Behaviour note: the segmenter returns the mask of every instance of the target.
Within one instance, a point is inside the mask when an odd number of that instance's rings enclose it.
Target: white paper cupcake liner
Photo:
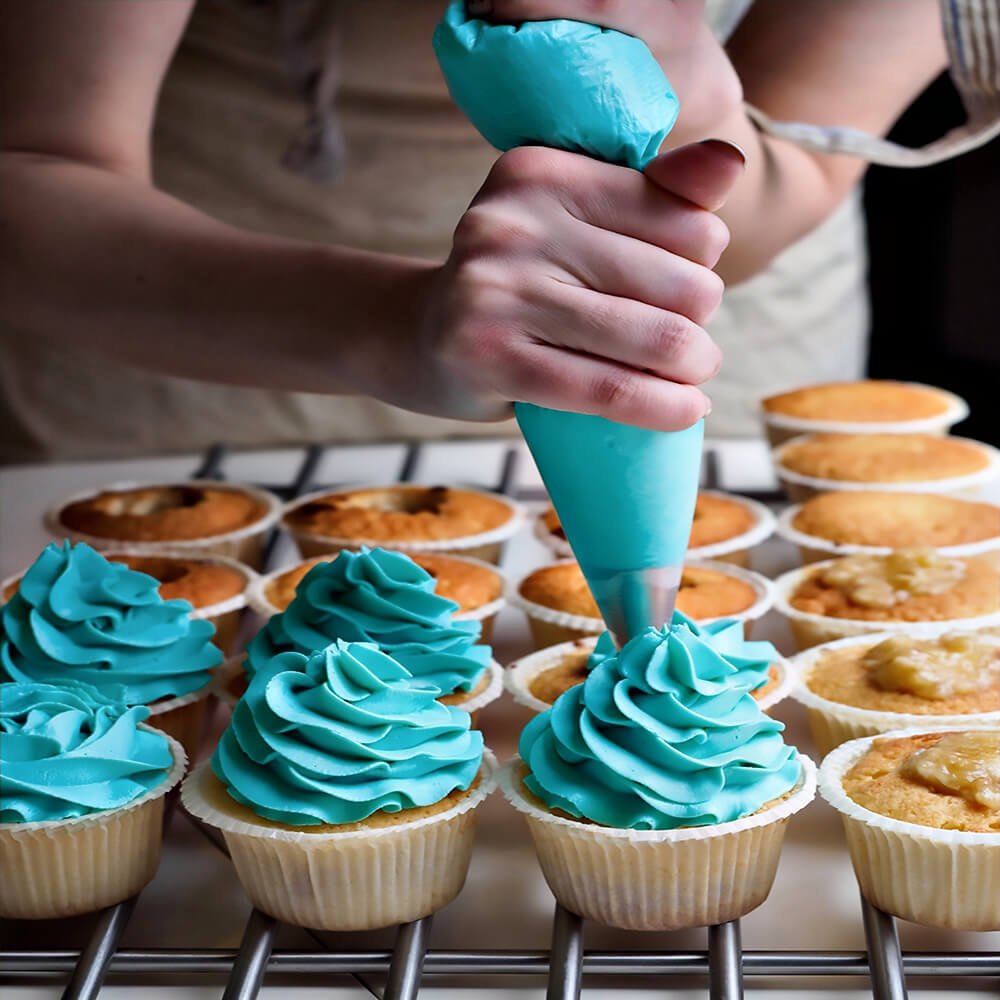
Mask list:
[[[899,421],[861,422],[822,420],[800,418],[771,412],[761,407],[759,412],[770,446],[774,448],[795,436],[814,433],[864,434],[869,433],[913,434],[918,433],[944,435],[949,428],[965,419],[969,413],[969,407],[965,400],[955,394],[939,388],[918,383],[907,382],[901,384],[923,389],[930,389],[947,400],[949,406],[942,413],[927,417]]]
[[[810,729],[818,750],[823,755],[847,741],[903,729],[948,726],[970,726],[974,728],[1000,728],[1000,711],[962,714],[919,714],[874,710],[832,701],[817,694],[808,687],[809,676],[818,663],[830,652],[853,647],[869,648],[891,637],[893,633],[883,632],[850,637],[815,647],[797,655],[791,660],[789,673],[793,680],[790,697],[807,709]],[[991,637],[987,640],[1000,646],[1000,637]]]
[[[357,549],[362,545],[412,553],[436,553],[471,557],[493,564],[498,563],[503,544],[520,531],[526,520],[526,511],[522,504],[503,495],[464,486],[455,489],[488,497],[506,505],[510,512],[510,519],[496,528],[475,534],[446,539],[424,540],[376,540],[317,534],[300,530],[288,521],[288,515],[300,507],[324,498],[342,490],[323,489],[305,495],[284,506],[281,523],[295,541],[303,558],[337,552],[343,549]],[[351,485],[347,490],[386,489],[386,484],[376,485]],[[420,486],[407,482],[407,486]]]
[[[613,829],[560,817],[534,804],[525,796],[520,777],[521,760],[516,757],[501,769],[498,780],[505,797],[527,819],[543,874],[556,899],[568,910],[606,925],[633,930],[673,930],[718,924],[741,917],[765,901],[773,882],[788,819],[813,801],[816,785],[814,764],[799,753],[803,768],[800,783],[787,798],[751,816],[714,826],[662,831],[640,831]]]
[[[163,782],[125,806],[66,820],[0,824],[0,918],[37,919],[63,917],[90,912],[117,903],[135,894],[152,879],[158,866],[162,833],[164,796],[182,779],[188,762],[183,749],[175,740],[169,740],[174,763]]]
[[[961,930],[1000,930],[1000,835],[946,830],[900,821],[872,812],[852,800],[843,789],[843,776],[868,751],[875,739],[911,736],[918,733],[974,731],[983,727],[973,724],[949,728],[925,724],[915,728],[891,731],[879,736],[853,740],[838,747],[825,758],[820,769],[818,786],[821,797],[842,815],[853,867],[862,892],[875,906],[898,917],[929,926]]]
[[[802,508],[802,504],[794,504],[784,509],[778,517],[776,530],[779,537],[797,546],[804,563],[823,561],[842,556],[861,554],[879,555],[891,553],[894,549],[890,546],[874,546],[837,542],[818,536],[808,534],[795,528],[793,522]],[[1000,533],[996,537],[975,542],[933,547],[938,554],[951,558],[962,558],[1000,554]]]
[[[790,604],[790,598],[809,575],[821,571],[834,560],[828,560],[787,572],[774,580],[774,609],[787,620],[799,650],[853,636],[879,633],[904,634],[916,638],[934,638],[950,631],[979,631],[1000,627],[1000,611],[972,617],[931,621],[872,621],[820,615],[801,611]]]
[[[453,707],[459,708],[473,716],[487,706],[501,697],[504,689],[504,669],[497,661],[491,660],[486,668],[488,675],[488,683],[482,690],[465,700],[454,703]]]
[[[44,524],[49,533],[57,539],[68,538],[74,542],[83,542],[100,551],[128,549],[136,554],[153,555],[210,555],[227,557],[259,569],[266,534],[276,525],[282,508],[280,499],[267,491],[255,487],[210,480],[189,480],[191,481],[142,483],[131,481],[117,482],[71,495],[49,509],[44,516]],[[207,488],[233,491],[249,495],[262,505],[265,512],[257,521],[234,531],[184,540],[140,541],[89,535],[71,530],[62,523],[60,517],[62,510],[71,503],[92,498],[107,491],[158,488]]]
[[[782,457],[786,449],[810,436],[801,435],[784,443],[772,453],[776,474],[780,484],[792,502],[802,502],[824,492],[872,491],[930,493],[977,499],[982,497],[984,488],[1000,478],[1000,450],[982,442],[966,438],[953,438],[981,451],[988,460],[987,466],[975,472],[963,475],[916,482],[863,482],[825,479],[804,475],[782,466]]]
[[[571,614],[527,600],[520,592],[521,584],[527,575],[511,588],[508,595],[509,603],[525,613],[528,618],[536,650],[601,633],[607,629],[603,619]],[[752,605],[740,612],[699,620],[699,625],[724,620],[737,620],[743,622],[747,633],[751,624],[769,611],[774,603],[775,596],[772,582],[760,574],[729,563],[712,560],[688,560],[684,566],[713,570],[746,582],[754,589],[756,599]],[[551,565],[574,562],[574,560],[562,560]]]
[[[447,811],[390,826],[341,832],[313,833],[264,827],[241,821],[214,807],[205,794],[206,779],[214,777],[208,763],[194,770],[182,787],[182,804],[193,816],[222,831],[237,874],[254,906],[278,919],[300,926],[329,930],[367,930],[411,921],[433,913],[448,903],[462,890],[473,846],[475,810],[494,788],[496,763],[491,751],[485,750],[479,784]]]

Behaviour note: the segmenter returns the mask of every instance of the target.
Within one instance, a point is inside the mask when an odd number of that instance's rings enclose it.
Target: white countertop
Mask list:
[[[741,922],[745,949],[865,950],[857,893],[838,817],[819,800],[791,822],[774,890],[765,904]],[[435,917],[430,940],[431,949],[547,948],[554,904],[534,859],[528,834],[519,816],[496,793],[481,811],[476,849],[466,888],[456,901]],[[123,939],[123,947],[235,947],[250,909],[227,860],[180,815],[174,817],[158,875],[143,893]],[[74,491],[122,480],[155,481],[188,478],[199,462],[199,455],[154,460],[10,467],[0,471],[0,578],[22,570],[48,540],[40,523],[43,509]],[[470,441],[425,447],[413,481],[495,484],[506,444]],[[316,483],[394,481],[405,451],[399,446],[331,450],[317,469]],[[78,946],[85,937],[88,919],[39,924],[0,922],[0,948],[42,947],[52,949]],[[228,479],[265,484],[287,484],[299,465],[301,450],[232,454],[223,468]],[[759,980],[747,979],[747,997],[861,998],[871,994],[859,980]],[[587,924],[586,946],[597,949],[705,949],[705,933],[635,934]],[[904,950],[1000,952],[1000,933],[962,934],[898,923]],[[767,488],[771,481],[764,446],[740,442],[723,449],[722,488]],[[543,982],[526,977],[494,978],[480,988],[465,976],[442,987],[429,980],[420,996],[542,997]],[[483,711],[482,724],[486,740],[503,757],[514,751],[517,732],[529,715],[505,697]],[[704,987],[623,976],[612,984],[584,990],[585,995],[661,996],[667,982],[676,997],[704,997]],[[522,614],[508,608],[499,617],[494,641],[499,661],[508,662],[530,649]],[[547,553],[526,530],[509,544],[502,568],[514,578],[547,560]],[[773,713],[787,723],[789,740],[808,753],[814,753],[800,709],[786,700]],[[756,567],[772,575],[796,564],[792,549],[771,541],[755,557]],[[391,945],[392,931],[373,934],[326,935],[338,948]],[[975,990],[910,988],[911,997],[997,997],[986,980]],[[324,989],[324,996],[361,999],[371,994],[346,977]],[[760,634],[788,651],[788,637],[782,622],[773,614],[763,620]],[[315,949],[315,942],[298,929],[282,927],[276,947]],[[218,987],[156,988],[156,997],[218,996]],[[35,987],[5,991],[8,998],[59,996],[59,987]],[[537,474],[526,455],[518,465],[517,485],[537,488]],[[112,998],[139,996],[138,988],[107,987],[102,995]],[[290,544],[279,548],[277,565],[295,560]],[[289,988],[265,986],[264,995],[288,996]],[[298,987],[294,995],[305,997],[312,989]]]

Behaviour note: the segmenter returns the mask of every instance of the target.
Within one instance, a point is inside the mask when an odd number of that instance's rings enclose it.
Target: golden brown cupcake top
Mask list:
[[[870,748],[845,774],[842,784],[846,794],[863,808],[897,820],[945,830],[984,833],[1000,833],[1000,732],[971,731],[966,733],[931,733],[875,740]]]
[[[382,487],[331,493],[295,508],[286,517],[286,521],[297,531],[336,538],[385,543],[448,540],[484,533],[499,528],[511,520],[511,507],[501,499],[470,491],[441,486],[434,487],[395,485]]]
[[[934,481],[976,473],[988,467],[991,459],[984,450],[972,443],[955,438],[918,434],[816,434],[794,441],[782,449],[779,462],[783,468],[808,477],[833,481],[868,483],[897,483]]]
[[[737,577],[717,570],[691,566],[683,569],[681,584],[677,599],[677,609],[695,620],[722,617],[745,611],[757,601],[757,595],[752,585]],[[519,591],[526,600],[562,612],[592,618],[600,618],[600,613],[578,564],[574,562],[562,562],[543,567],[533,572],[520,583]]]
[[[838,421],[856,423],[904,421],[934,417],[946,413],[951,407],[950,397],[932,387],[892,381],[864,380],[813,385],[768,397],[761,403],[765,411],[805,420]]]
[[[435,592],[459,605],[459,614],[473,611],[499,598],[503,591],[503,580],[499,573],[487,567],[439,554],[416,553],[409,557],[436,579]],[[311,559],[297,565],[268,582],[265,592],[268,602],[280,611],[284,611],[295,597],[295,590],[301,580],[317,563],[335,560],[336,554]]]
[[[937,621],[980,616],[1000,610],[1000,571],[986,559],[948,559],[928,550],[900,550],[887,555],[856,555],[834,560],[808,573],[789,598],[790,606],[802,612],[836,618],[872,621]]]
[[[906,636],[895,636],[869,645],[864,643],[820,652],[807,674],[804,682],[808,689],[828,701],[870,710],[928,716],[955,715],[1000,711],[1000,643],[975,633],[952,633],[933,639],[916,639]]]
[[[751,530],[756,524],[756,517],[750,508],[739,500],[703,493],[698,493],[688,548],[697,548],[729,540]],[[542,520],[548,532],[564,540],[566,536],[560,524],[558,516],[553,507],[549,507],[542,515]]]
[[[161,542],[194,540],[232,532],[248,526],[265,516],[266,510],[263,504],[250,494],[234,489],[182,485],[178,486],[156,486],[104,491],[95,496],[68,504],[59,514],[59,523],[70,530],[97,537],[140,542]]]
[[[1000,507],[934,494],[869,491],[822,493],[806,501],[792,520],[792,527],[798,531],[839,544],[900,548],[925,546],[935,548],[983,541],[1000,536]]]

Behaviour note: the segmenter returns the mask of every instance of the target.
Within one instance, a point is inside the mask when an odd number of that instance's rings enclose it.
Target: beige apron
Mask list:
[[[339,5],[341,18],[337,110],[346,152],[340,176],[331,184],[317,184],[282,167],[281,158],[305,119],[304,103],[291,85],[271,7],[220,0],[201,0],[167,76],[158,111],[154,141],[155,179],[161,188],[225,221],[261,231],[357,247],[437,258],[447,254],[454,225],[497,156],[451,104],[428,43],[444,0],[347,0]],[[0,332],[0,461],[106,457],[198,449],[218,440],[239,446],[516,432],[512,424],[477,425],[412,415],[367,399],[270,392],[199,383],[154,375],[4,330]],[[853,198],[820,228],[783,253],[766,272],[729,291],[710,329],[727,354],[723,373],[707,387],[714,404],[710,434],[755,435],[755,401],[764,393],[796,383],[861,375],[868,324],[865,283],[866,259],[857,200]],[[732,1],[709,4],[709,15],[721,35],[729,34],[747,3]]]

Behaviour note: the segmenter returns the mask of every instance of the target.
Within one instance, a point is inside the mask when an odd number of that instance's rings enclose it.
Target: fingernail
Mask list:
[[[712,400],[706,396],[706,406],[705,410],[703,414],[703,419],[708,417],[712,412],[713,407]]]
[[[737,144],[728,140],[719,138],[710,138],[701,141],[699,144],[713,147],[734,156],[738,158],[745,167],[748,160],[746,152]]]
[[[479,17],[488,16],[493,13],[493,0],[466,0],[466,12],[469,17]]]

